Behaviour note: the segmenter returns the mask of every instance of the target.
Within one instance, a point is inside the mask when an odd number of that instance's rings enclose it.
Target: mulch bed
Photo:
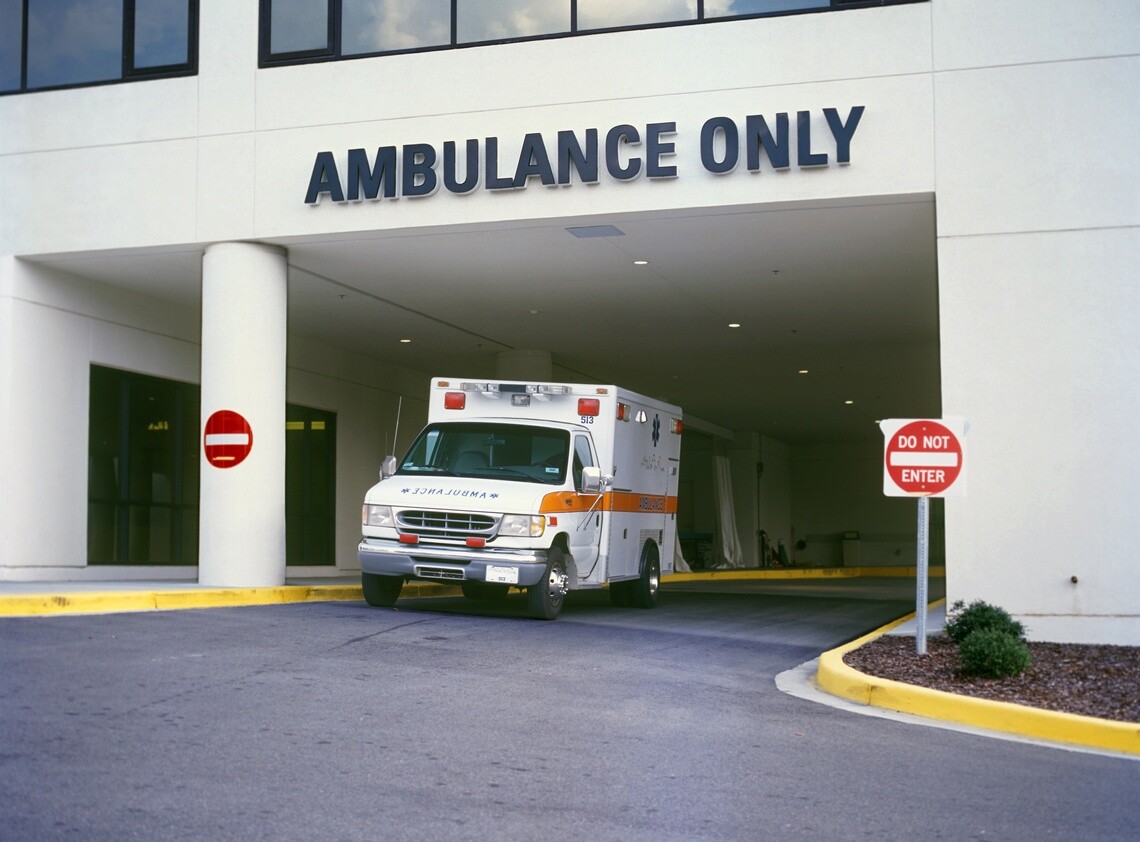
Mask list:
[[[914,637],[900,636],[881,637],[845,655],[844,662],[864,674],[953,693],[1123,722],[1140,723],[1140,647],[1087,644],[1029,643],[1033,664],[1020,676],[994,679],[959,675],[957,645],[943,634],[928,637],[926,656],[916,655]]]

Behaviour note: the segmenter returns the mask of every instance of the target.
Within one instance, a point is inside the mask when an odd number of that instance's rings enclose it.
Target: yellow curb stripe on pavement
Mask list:
[[[103,613],[246,606],[319,601],[350,601],[363,599],[360,585],[288,585],[264,588],[178,588],[149,590],[145,589],[101,592],[95,591],[0,595],[0,617]],[[662,577],[662,582],[680,582],[734,580],[778,580],[915,576],[915,567],[890,567],[750,569],[738,568],[671,574]],[[459,587],[425,582],[408,582],[400,595],[405,598],[459,595]],[[931,567],[930,576],[944,576],[944,567]]]
[[[0,596],[0,616],[31,616],[127,612],[264,605],[305,602],[363,600],[361,585],[287,585],[279,587],[257,588],[199,588],[105,592],[77,592],[57,594],[16,594]],[[402,595],[410,598],[459,594],[458,588],[427,583],[406,584]]]
[[[764,580],[882,578],[916,577],[916,568],[912,566],[882,566],[876,567],[809,568],[748,569],[738,568],[728,568],[681,573],[665,574],[661,577],[663,582],[715,581],[725,579],[746,580]],[[931,566],[928,571],[929,576],[938,578],[945,577],[945,568],[941,566]]]
[[[829,693],[863,704],[939,720],[1054,742],[1140,755],[1140,723],[1120,722],[959,695],[866,675],[845,664],[842,656],[879,637],[914,617],[913,613],[871,633],[820,655],[816,679],[819,687]]]

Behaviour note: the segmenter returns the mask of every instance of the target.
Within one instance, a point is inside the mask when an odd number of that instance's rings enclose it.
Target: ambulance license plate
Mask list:
[[[504,566],[488,565],[486,569],[486,581],[490,582],[506,584],[517,584],[519,580],[519,571],[517,567],[508,567]]]

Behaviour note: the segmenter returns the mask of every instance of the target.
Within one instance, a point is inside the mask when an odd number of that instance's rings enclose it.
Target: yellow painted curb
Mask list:
[[[360,585],[287,585],[279,587],[259,588],[199,588],[105,592],[79,592],[59,594],[36,594],[0,596],[0,615],[8,617],[127,612],[264,605],[305,602],[363,600],[362,590]],[[460,593],[458,588],[427,583],[406,584],[402,593],[404,597],[450,596]]]
[[[1033,738],[1136,755],[1140,755],[1140,723],[1126,723],[959,695],[866,675],[845,664],[842,657],[914,617],[913,613],[867,635],[821,655],[817,672],[817,684],[826,692],[863,704],[965,725]]]
[[[884,578],[909,578],[918,575],[915,566],[889,566],[884,567],[754,569],[733,568],[664,574],[661,578],[663,582],[711,581],[728,579],[747,580],[766,580]],[[945,577],[945,566],[929,567],[928,575],[937,578]]]
[[[176,588],[157,590],[126,590],[122,591],[0,595],[0,617],[59,615],[246,606],[319,601],[350,601],[363,599],[360,585],[290,585],[266,588]],[[662,577],[663,582],[722,581],[729,580],[775,580],[915,576],[915,567],[864,567],[844,568],[728,569],[669,574]],[[462,593],[458,587],[424,582],[408,582],[400,594],[404,598],[419,598],[437,596],[454,596]],[[944,576],[944,567],[931,567],[930,576]]]

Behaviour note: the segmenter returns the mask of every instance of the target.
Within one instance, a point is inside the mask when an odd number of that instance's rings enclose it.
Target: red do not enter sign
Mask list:
[[[230,410],[220,410],[213,413],[206,421],[203,442],[205,459],[213,466],[219,468],[231,468],[241,463],[249,454],[252,448],[253,440],[252,430],[247,420],[237,412]]]
[[[960,434],[938,420],[921,419],[907,422],[883,422],[885,441],[885,460],[884,493],[890,496],[940,496],[957,482],[962,473],[964,460]]]

